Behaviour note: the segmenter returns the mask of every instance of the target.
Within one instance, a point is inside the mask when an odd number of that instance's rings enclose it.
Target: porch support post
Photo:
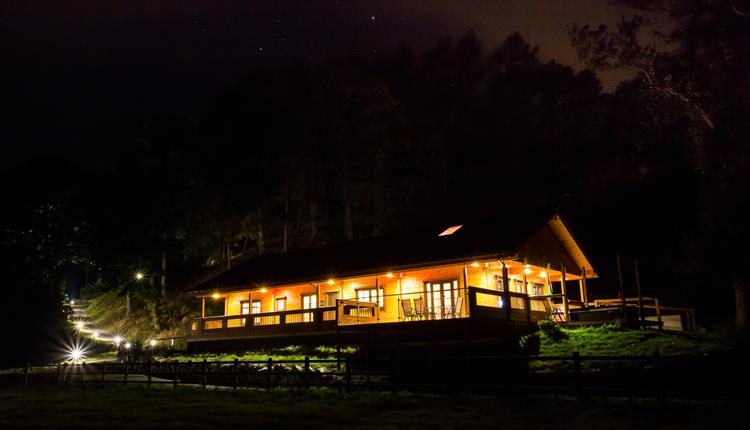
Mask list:
[[[618,274],[619,288],[619,295],[621,300],[622,314],[623,319],[627,321],[626,308],[626,299],[624,289],[624,285],[622,272],[621,267],[620,256],[618,252],[616,255],[616,261]]]
[[[561,263],[561,290],[563,301],[565,321],[569,321],[569,307],[567,294],[566,281],[566,269],[564,263]]]
[[[528,294],[528,286],[526,270],[527,268],[527,260],[528,259],[524,258],[523,271],[523,277],[524,291],[523,291],[527,296]]]
[[[201,298],[202,304],[202,308],[201,317],[202,319],[205,318],[205,296]]]
[[[466,293],[468,290],[468,281],[467,283],[468,275],[468,270],[466,264],[467,263],[464,263],[463,272],[463,285],[464,295],[466,298]],[[461,309],[458,310],[459,316],[460,317],[461,315]],[[486,270],[485,272],[485,284],[486,282]],[[466,313],[468,318],[468,306],[467,308],[467,312]],[[465,300],[463,301],[467,301],[469,300]]]
[[[587,283],[586,270],[585,266],[581,268],[582,278],[581,277],[582,288],[582,301],[583,301],[586,308],[588,308],[588,302]]]
[[[548,261],[546,264],[546,272],[545,272],[547,275],[545,279],[546,286],[547,290],[546,294],[551,295],[553,292],[551,283],[550,278],[550,264]]]
[[[505,263],[501,261],[502,266],[503,288],[503,304],[505,307],[505,311],[506,317],[509,321],[511,318],[511,310],[510,293],[509,282],[508,271],[507,267]]]
[[[401,321],[402,317],[406,317],[401,313],[403,312],[402,308],[403,306],[401,302],[403,301],[402,288],[402,283],[401,278],[399,273],[397,280],[398,298],[397,302],[398,308],[397,307],[398,316],[398,320]]]
[[[643,299],[640,281],[637,259],[634,259],[633,264],[634,262],[634,268],[636,285],[637,289],[638,299],[638,311],[639,325],[641,329],[645,329],[644,320],[643,303]]]

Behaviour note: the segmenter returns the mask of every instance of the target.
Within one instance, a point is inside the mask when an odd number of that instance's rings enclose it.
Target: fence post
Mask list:
[[[273,359],[269,356],[267,363],[267,381],[266,385],[267,389],[271,388],[272,379]]]
[[[236,358],[234,359],[233,370],[233,389],[237,390],[238,384],[238,359]]]
[[[29,378],[30,366],[28,362],[24,370],[24,387],[28,387],[28,382]]]
[[[123,364],[125,364],[125,368],[123,374],[123,385],[125,385],[127,384],[128,376],[128,372],[129,362],[127,361]]]
[[[179,364],[178,360],[175,360],[174,363],[173,385],[173,389],[176,389],[178,384],[179,376]]]
[[[204,358],[201,369],[201,388],[204,389],[206,388],[206,380],[207,362],[207,358]]]
[[[658,402],[662,402],[664,400],[663,389],[663,379],[662,364],[659,352],[654,350],[653,354],[654,368],[655,376],[654,374],[655,385],[655,389],[656,397]]]
[[[347,392],[351,392],[351,380],[352,372],[351,361],[352,361],[350,357],[347,357],[346,362],[346,374],[345,378],[346,382],[346,386]]]
[[[306,356],[304,361],[303,378],[304,388],[307,389],[309,388],[309,378],[310,364],[310,360],[308,356]]]
[[[58,386],[61,384],[61,369],[62,365],[59,363],[57,364],[56,375],[56,379]]]
[[[147,362],[147,387],[149,387],[151,386],[152,378],[152,362],[150,357]]]
[[[577,351],[573,351],[573,375],[576,392],[576,396],[580,397],[582,392],[581,387],[581,353]]]

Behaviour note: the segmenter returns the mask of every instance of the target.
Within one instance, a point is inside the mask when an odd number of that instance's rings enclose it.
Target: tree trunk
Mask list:
[[[129,286],[126,290],[126,318],[129,318],[131,313],[131,304],[130,289]]]
[[[256,226],[257,235],[256,239],[257,249],[258,255],[263,255],[265,252],[265,244],[263,227],[262,208],[257,209]]]
[[[743,331],[747,330],[748,317],[747,296],[747,286],[743,278],[737,278],[734,282],[736,319],[735,325],[736,331]]]
[[[353,229],[351,199],[349,189],[349,167],[347,158],[345,156],[343,164],[342,189],[344,210],[344,232],[346,240],[352,240],[353,236]]]
[[[160,277],[161,296],[162,298],[166,298],[167,294],[166,280],[167,272],[167,254],[163,252],[161,262],[161,279]]]

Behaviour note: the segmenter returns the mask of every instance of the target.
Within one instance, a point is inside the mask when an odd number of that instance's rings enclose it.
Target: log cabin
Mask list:
[[[444,328],[460,325],[463,337],[485,335],[488,327],[516,330],[533,327],[541,318],[562,322],[571,320],[571,314],[588,303],[587,281],[598,277],[596,271],[560,215],[532,217],[524,215],[478,223],[449,225],[437,230],[360,240],[253,258],[189,289],[189,294],[200,302],[202,315],[191,322],[187,346],[192,350],[210,350],[212,346],[275,342],[340,342],[342,334],[375,329],[380,333],[390,331],[418,333],[428,331],[434,336]]]

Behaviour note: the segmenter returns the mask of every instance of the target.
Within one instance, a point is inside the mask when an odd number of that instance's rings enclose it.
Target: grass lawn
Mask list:
[[[404,393],[394,396],[389,393],[364,393],[342,394],[328,390],[302,392],[286,390],[263,391],[259,390],[214,390],[149,388],[143,387],[110,387],[96,389],[57,389],[14,391],[0,390],[0,428],[17,429],[90,429],[101,428],[134,430],[149,428],[184,429],[214,428],[303,429],[400,429],[409,428],[442,429],[519,428],[548,429],[701,429],[717,424],[716,419],[729,421],[745,413],[738,404],[715,402],[658,406],[653,401],[619,400],[579,400],[549,397],[529,398],[507,398],[473,395],[452,396]]]
[[[730,341],[715,336],[692,333],[644,331],[622,328],[615,326],[602,326],[571,329],[560,329],[563,338],[556,341],[542,332],[539,355],[546,356],[570,355],[576,351],[583,355],[627,355],[650,356],[656,351],[665,356],[684,355],[703,355],[719,353],[730,350],[732,346]]]

